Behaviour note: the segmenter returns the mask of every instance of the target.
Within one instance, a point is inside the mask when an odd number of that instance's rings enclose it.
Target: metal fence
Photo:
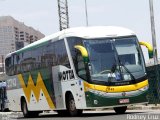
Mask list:
[[[156,67],[159,69],[157,69],[160,76],[160,65],[156,65],[158,66],[151,66],[147,67],[147,71],[149,82],[149,91],[148,98],[149,104],[159,104],[160,102],[160,77],[157,78],[156,75]]]

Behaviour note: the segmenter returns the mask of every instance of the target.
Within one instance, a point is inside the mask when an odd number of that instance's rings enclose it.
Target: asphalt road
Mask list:
[[[127,114],[118,115],[113,111],[90,111],[84,112],[82,116],[80,117],[62,117],[57,114],[53,112],[40,114],[40,116],[36,118],[24,118],[22,114],[23,113],[11,113],[13,112],[5,113],[0,113],[0,120],[160,120],[160,110],[129,110],[125,113]]]

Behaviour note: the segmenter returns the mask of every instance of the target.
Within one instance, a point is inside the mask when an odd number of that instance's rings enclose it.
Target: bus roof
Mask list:
[[[96,26],[94,27],[82,27],[74,28],[66,29],[65,32],[65,37],[75,36],[85,38],[87,39],[92,38],[107,37],[116,37],[125,36],[134,35],[136,34],[132,31],[128,29],[120,27],[110,26]]]
[[[22,48],[21,49],[7,55],[8,56],[9,56],[14,53],[19,53],[24,51],[38,46],[48,42],[48,41],[52,40],[55,41],[53,40],[58,40],[62,39],[66,37],[79,37],[89,39],[93,38],[106,37],[114,37],[129,36],[134,35],[136,34],[132,31],[128,29],[122,27],[108,26],[95,26],[93,27],[83,27],[69,28],[56,33],[49,36],[45,37],[40,40],[37,41]]]

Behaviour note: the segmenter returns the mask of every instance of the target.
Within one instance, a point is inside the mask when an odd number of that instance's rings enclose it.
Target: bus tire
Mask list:
[[[29,111],[27,105],[27,103],[25,99],[24,98],[21,102],[21,109],[25,118],[33,118],[38,116],[40,112],[38,111]]]
[[[117,114],[124,114],[126,112],[127,108],[127,106],[123,106],[121,107],[115,107],[114,110],[116,113]]]
[[[23,116],[28,118],[30,115],[28,109],[27,104],[25,99],[24,98],[21,102],[21,109],[23,113]]]
[[[66,104],[67,110],[70,116],[72,117],[76,116],[80,116],[82,114],[82,110],[80,110],[76,109],[75,101],[72,94],[69,94],[69,95],[66,102],[68,103]]]

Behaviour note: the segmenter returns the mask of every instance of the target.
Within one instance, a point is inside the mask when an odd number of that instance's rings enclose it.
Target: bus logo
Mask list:
[[[40,73],[38,73],[37,81],[36,85],[35,85],[31,76],[30,74],[29,76],[28,80],[29,78],[27,85],[25,84],[22,74],[20,74],[19,73],[18,78],[23,89],[25,95],[27,99],[28,103],[30,103],[31,93],[33,90],[33,93],[37,101],[38,102],[39,102],[40,92],[42,90],[47,101],[49,106],[50,106],[51,109],[54,109],[55,107],[47,90],[44,83]]]
[[[62,76],[61,80],[66,80],[75,79],[75,77],[73,71],[74,70],[66,70],[68,71],[64,71],[62,72]]]

